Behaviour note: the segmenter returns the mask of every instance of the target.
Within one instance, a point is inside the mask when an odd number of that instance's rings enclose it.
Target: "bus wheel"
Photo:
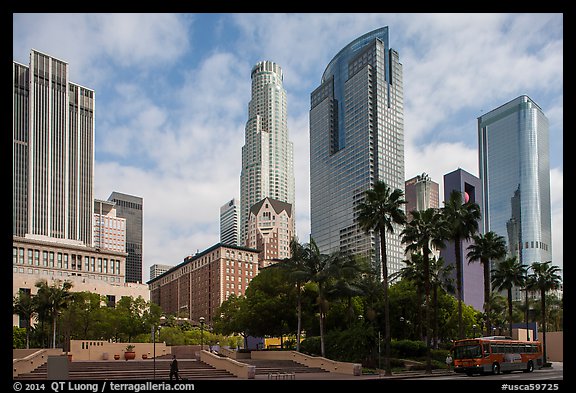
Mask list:
[[[498,363],[494,363],[492,366],[492,373],[495,375],[499,375],[500,373],[500,367]]]
[[[533,371],[534,370],[534,366],[532,361],[529,361],[527,365],[527,368],[524,370],[522,370],[526,373],[529,373]]]

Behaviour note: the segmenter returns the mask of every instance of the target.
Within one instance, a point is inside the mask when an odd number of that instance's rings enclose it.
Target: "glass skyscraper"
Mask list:
[[[486,231],[492,231],[504,237],[507,242],[509,256],[515,255],[525,266],[535,262],[552,261],[549,141],[549,127],[548,120],[540,107],[526,95],[522,95],[478,118],[479,158],[479,171],[484,193],[484,227]]]
[[[382,180],[392,189],[404,189],[404,150],[403,87],[402,68],[397,51],[390,48],[388,27],[383,27],[363,35],[345,46],[330,62],[322,75],[321,84],[311,93],[310,126],[310,181],[311,203],[311,235],[322,253],[347,250],[356,253],[367,253],[375,250],[374,260],[381,272],[379,242],[374,234],[366,235],[360,228],[356,220],[355,208],[366,190],[372,188],[376,181]],[[395,225],[393,234],[386,233],[388,272],[394,273],[403,267],[404,252],[399,235],[402,228]]]
[[[251,207],[258,202],[267,197],[291,204],[293,213],[295,206],[295,184],[293,164],[293,144],[289,139],[287,121],[287,105],[286,92],[283,86],[283,74],[280,66],[270,61],[260,61],[252,68],[251,75],[252,82],[251,99],[248,109],[248,118],[245,128],[245,144],[242,149],[242,160],[240,202],[240,244],[244,246],[247,238],[248,224]]]

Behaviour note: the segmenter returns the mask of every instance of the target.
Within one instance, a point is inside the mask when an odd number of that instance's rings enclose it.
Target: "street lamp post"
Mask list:
[[[159,330],[166,319],[163,315],[160,318],[160,324],[159,326],[153,325],[152,328],[153,351],[153,378],[155,381],[156,371],[156,332],[159,331]]]
[[[205,319],[204,317],[200,317],[199,320],[201,327],[201,352],[203,349],[203,337],[204,325]]]
[[[478,325],[474,324],[472,325],[473,331],[473,338],[477,338],[475,336],[475,333],[477,326]]]
[[[153,348],[153,380],[155,380],[156,372],[156,342],[155,338],[156,334],[156,326],[154,325],[152,326],[152,330]]]

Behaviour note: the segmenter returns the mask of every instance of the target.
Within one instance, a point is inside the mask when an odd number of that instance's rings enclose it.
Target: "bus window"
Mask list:
[[[488,343],[484,343],[483,346],[483,353],[484,357],[489,357],[490,355],[490,344]]]
[[[482,358],[481,349],[481,345],[458,345],[454,347],[454,359],[477,358]]]

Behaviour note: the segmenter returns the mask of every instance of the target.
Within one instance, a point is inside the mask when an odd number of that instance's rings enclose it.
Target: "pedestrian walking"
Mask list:
[[[451,371],[452,369],[452,364],[453,360],[450,354],[448,354],[445,361],[448,367],[448,371]]]
[[[175,380],[179,380],[180,379],[179,375],[178,364],[176,357],[176,355],[173,355],[173,359],[170,366],[170,380],[172,380],[174,376]]]

